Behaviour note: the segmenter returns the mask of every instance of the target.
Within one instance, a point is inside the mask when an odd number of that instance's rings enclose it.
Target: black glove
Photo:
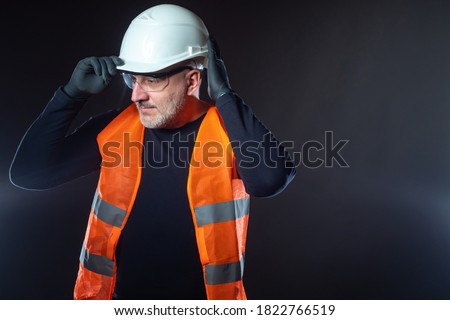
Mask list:
[[[107,87],[111,79],[117,72],[116,66],[123,65],[122,60],[116,56],[112,56],[108,57],[90,57],[80,60],[75,68],[69,81],[63,88],[66,94],[75,99],[86,99],[92,95],[100,92]]]
[[[226,69],[223,59],[216,41],[211,35],[208,40],[208,65],[207,69],[208,89],[208,93],[212,100],[216,101],[219,97],[225,94],[233,91],[230,85]]]

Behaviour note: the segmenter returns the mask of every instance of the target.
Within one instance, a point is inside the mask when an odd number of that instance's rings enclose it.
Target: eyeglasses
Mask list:
[[[167,72],[148,74],[142,75],[144,77],[140,80],[137,80],[135,75],[127,73],[122,73],[123,78],[125,83],[130,89],[134,89],[136,82],[142,90],[146,92],[156,92],[163,91],[168,85],[170,76],[174,75],[181,72],[185,70],[193,70],[193,67],[187,66],[183,66],[174,69]]]

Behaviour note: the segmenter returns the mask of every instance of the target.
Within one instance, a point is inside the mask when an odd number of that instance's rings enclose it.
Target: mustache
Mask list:
[[[153,104],[148,101],[144,101],[144,102],[139,101],[135,103],[138,108],[142,108],[140,107],[147,108],[157,108],[157,106]]]

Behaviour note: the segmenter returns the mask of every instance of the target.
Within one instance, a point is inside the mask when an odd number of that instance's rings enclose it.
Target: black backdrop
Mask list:
[[[219,1],[168,1],[184,6],[201,16],[221,47],[233,87],[280,140],[290,143],[297,154],[312,140],[325,145],[325,132],[332,132],[334,141],[349,140],[340,153],[350,167],[344,168],[333,162],[331,166],[322,165],[314,169],[299,163],[297,177],[284,193],[269,199],[254,199],[251,212],[244,280],[249,299],[450,299],[450,94],[450,1],[279,1],[257,5],[235,0]],[[122,37],[131,19],[145,9],[160,2],[135,0],[124,3],[119,1],[63,2],[52,6],[44,4],[15,5],[1,12],[1,95],[0,222],[0,299],[70,299],[78,266],[78,258],[97,177],[94,173],[53,190],[36,192],[19,189],[9,183],[8,168],[24,132],[41,111],[57,87],[67,81],[77,61],[85,56],[118,54]],[[117,77],[105,91],[90,100],[77,119],[75,126],[91,115],[129,102],[129,95]],[[310,160],[325,159],[324,150],[311,150]]]

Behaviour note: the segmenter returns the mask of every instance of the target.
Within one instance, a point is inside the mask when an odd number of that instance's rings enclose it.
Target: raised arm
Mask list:
[[[238,173],[243,180],[247,192],[253,196],[262,197],[274,196],[284,190],[294,177],[296,173],[295,167],[288,153],[269,129],[265,127],[262,123],[254,114],[252,110],[231,87],[225,65],[217,44],[214,38],[210,37],[208,44],[209,48],[208,55],[208,93],[217,106],[222,117],[236,156]]]
[[[58,89],[43,111],[32,124],[22,138],[10,167],[10,180],[16,186],[27,189],[38,190],[51,188],[96,170],[100,167],[101,159],[97,146],[96,136],[111,119],[118,114],[118,110],[113,110],[99,116],[91,118],[73,132],[69,133],[69,128],[76,116],[90,96],[103,90],[108,84],[111,78],[115,73],[115,67],[120,61],[110,57],[98,58],[90,57],[80,61],[75,68],[70,80],[65,86]]]

